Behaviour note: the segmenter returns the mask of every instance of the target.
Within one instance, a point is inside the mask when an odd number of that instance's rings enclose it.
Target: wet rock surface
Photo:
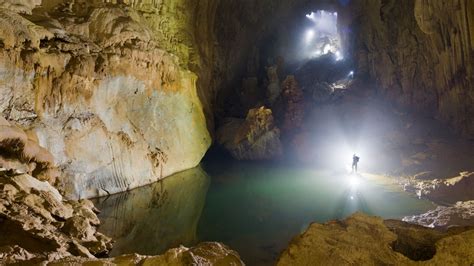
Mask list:
[[[325,224],[313,224],[301,235],[294,238],[287,249],[280,256],[277,265],[316,265],[323,264],[328,265],[365,264],[441,265],[447,264],[470,265],[474,260],[474,228],[458,228],[444,232],[389,219],[385,221],[380,218],[367,216],[359,212],[342,221],[332,221]]]
[[[474,226],[474,200],[468,201],[462,201],[458,202],[453,205],[449,206],[439,206],[435,209],[419,215],[404,217],[403,221],[428,227],[442,228],[456,226]]]
[[[274,123],[272,111],[263,107],[249,110],[246,119],[228,118],[221,127],[217,130],[217,140],[233,157],[239,160],[253,160],[274,159],[282,156],[282,148],[280,140],[280,131]]]

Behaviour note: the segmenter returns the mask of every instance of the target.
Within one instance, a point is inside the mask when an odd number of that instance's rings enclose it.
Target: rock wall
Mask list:
[[[470,137],[474,136],[474,86],[474,2],[469,0],[430,1],[426,0],[389,1],[375,0],[353,0],[347,10],[341,10],[342,18],[340,24],[350,29],[345,37],[350,46],[348,50],[353,54],[358,67],[358,76],[367,75],[378,83],[380,93],[394,100],[403,106],[434,115],[451,124],[454,129]]]
[[[188,1],[117,1],[69,1],[54,0],[34,1],[16,1],[4,0],[0,4],[0,111],[8,120],[34,132],[38,136],[39,144],[50,151],[65,174],[61,181],[67,196],[74,199],[94,197],[119,192],[150,183],[176,172],[196,166],[211,143],[202,102],[207,90],[201,90],[201,100],[197,88],[209,82],[209,77],[204,75],[205,61],[212,55],[207,44],[212,41],[212,33],[206,25],[212,25],[213,3],[192,3]]]

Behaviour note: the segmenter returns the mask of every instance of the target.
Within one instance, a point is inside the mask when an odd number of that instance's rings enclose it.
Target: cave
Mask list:
[[[421,263],[437,265],[474,265],[474,0],[205,0],[0,0],[0,264],[57,265],[411,265]]]

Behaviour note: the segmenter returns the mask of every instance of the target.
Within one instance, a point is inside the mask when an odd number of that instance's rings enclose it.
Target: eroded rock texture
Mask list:
[[[209,52],[204,48],[207,41],[211,40],[206,25],[212,25],[213,3],[189,3],[185,1],[123,1],[119,4],[106,1],[14,1],[0,1],[0,112],[8,119],[37,134],[39,144],[50,151],[65,174],[61,181],[69,198],[87,198],[115,193],[150,183],[174,173],[197,165],[210,144],[210,140],[203,109],[197,90],[197,74],[201,74]],[[205,86],[206,76],[200,75],[199,85]]]
[[[346,11],[352,14],[340,21],[342,25],[350,25],[348,43],[358,65],[359,76],[367,75],[378,82],[380,92],[404,106],[436,115],[448,122],[457,130],[468,136],[474,136],[474,93],[472,89],[474,85],[474,2],[469,0],[449,1],[410,0],[405,1],[360,0],[354,1]]]
[[[459,228],[443,232],[394,220],[384,220],[380,218],[367,216],[361,213],[357,213],[343,221],[334,221],[323,224],[313,224],[301,235],[292,240],[289,247],[283,252],[278,261],[277,265],[349,265],[353,264],[376,265],[386,264],[407,265],[444,265],[448,264],[459,265],[469,265],[474,259],[473,249],[474,245],[474,229]]]
[[[100,255],[106,255],[111,248],[111,239],[96,231],[96,227],[101,223],[94,212],[95,208],[91,202],[87,200],[76,202],[66,202],[55,188],[45,181],[40,181],[27,174],[14,174],[9,171],[1,170],[0,178],[0,263],[11,263],[21,261],[28,261],[37,263],[41,261],[49,261],[71,256],[77,256],[93,258]]]
[[[282,156],[282,145],[280,139],[280,130],[275,126],[272,111],[262,107],[249,110],[246,119],[230,118],[226,119],[223,125],[217,130],[217,140],[224,148],[228,150],[233,157],[239,160],[253,160],[274,159]]]
[[[56,266],[67,265],[87,264],[90,265],[142,265],[146,266],[150,265],[175,265],[179,266],[192,265],[223,265],[236,266],[245,265],[241,260],[238,254],[223,244],[212,242],[204,242],[192,248],[181,247],[169,250],[162,255],[154,256],[126,255],[110,259],[92,259],[73,257],[60,260],[47,264]]]

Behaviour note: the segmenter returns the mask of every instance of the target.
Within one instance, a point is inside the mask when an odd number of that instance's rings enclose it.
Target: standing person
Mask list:
[[[352,168],[352,172],[355,172],[353,171],[357,172],[357,166],[360,158],[355,154],[353,156]]]

